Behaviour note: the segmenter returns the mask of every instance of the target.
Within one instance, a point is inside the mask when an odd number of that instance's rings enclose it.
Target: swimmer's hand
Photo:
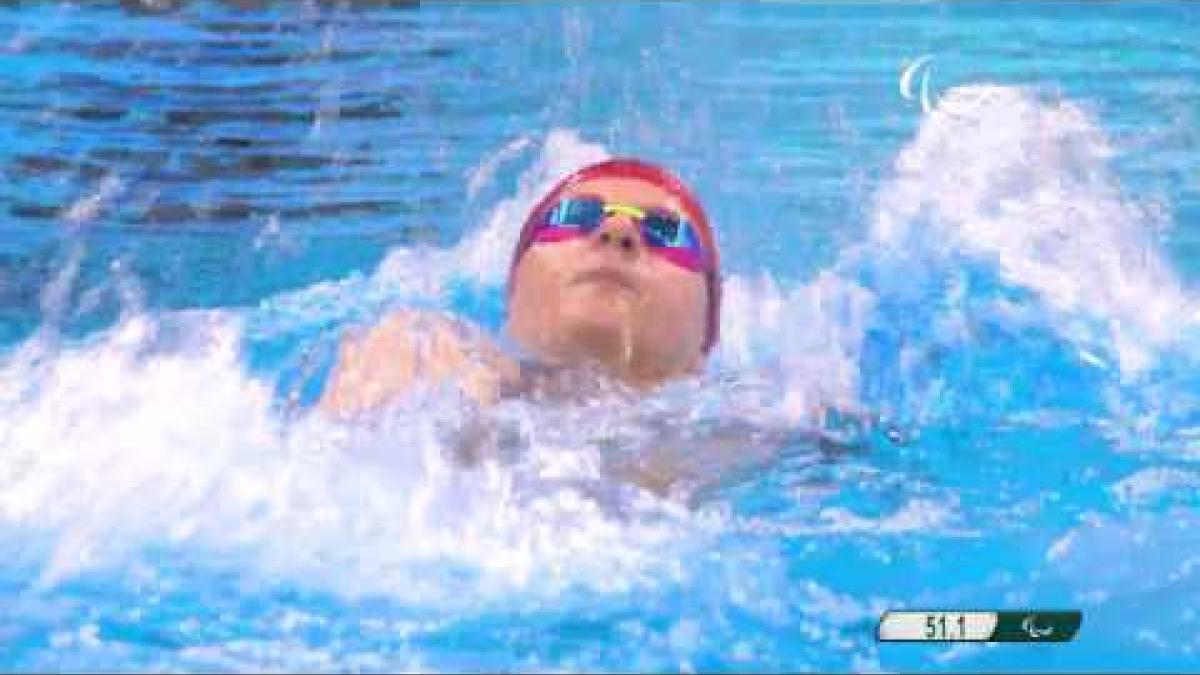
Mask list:
[[[481,404],[493,403],[508,385],[519,380],[519,364],[506,356],[478,330],[446,315],[412,310],[400,310],[390,315],[378,325],[349,335],[342,343],[334,369],[319,404],[323,411],[339,416],[349,416],[379,407],[407,391],[417,382],[456,385]]]

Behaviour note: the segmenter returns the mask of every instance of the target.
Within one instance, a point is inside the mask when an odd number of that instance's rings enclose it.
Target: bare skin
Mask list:
[[[415,382],[455,384],[481,404],[491,404],[504,393],[504,389],[520,381],[520,367],[477,331],[444,315],[400,309],[369,329],[351,334],[342,342],[334,371],[319,403],[320,410],[337,417],[348,417],[378,408],[408,391]]]

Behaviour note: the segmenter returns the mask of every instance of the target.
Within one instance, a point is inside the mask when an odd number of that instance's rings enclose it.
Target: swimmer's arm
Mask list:
[[[809,443],[828,457],[861,450],[868,441],[868,431],[882,426],[879,416],[857,405],[826,403],[816,410],[815,426],[804,428],[759,428],[748,425],[741,425],[692,438],[674,438],[641,451],[635,455],[623,455],[609,458],[609,470],[616,476],[662,497],[676,495],[691,501],[742,476],[769,466],[785,454],[787,448],[801,442]],[[888,427],[887,436],[892,442],[903,442],[904,434]]]
[[[718,432],[695,438],[680,438],[644,449],[633,456],[624,456],[610,459],[609,470],[618,477],[662,497],[675,496],[690,500],[747,472],[767,466],[777,458],[783,445],[782,434],[738,429]]]
[[[500,396],[508,383],[519,379],[519,367],[477,331],[473,331],[460,322],[439,314],[401,309],[373,327],[349,334],[342,344],[328,384],[318,405],[322,411],[338,416],[347,416],[374,409],[391,401],[411,388],[417,381],[453,383],[482,405],[490,404]]]

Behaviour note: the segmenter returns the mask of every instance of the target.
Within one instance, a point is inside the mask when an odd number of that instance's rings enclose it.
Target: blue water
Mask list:
[[[1186,3],[638,4],[39,2],[0,7],[0,670],[952,670],[1197,670],[1200,635],[1200,181],[1200,5]],[[443,452],[475,414],[450,392],[425,389],[367,423],[335,425],[310,411],[337,335],[398,305],[448,310],[499,332],[508,255],[527,207],[561,174],[614,154],[641,156],[671,166],[696,187],[717,225],[727,279],[721,341],[703,377],[668,387],[637,404],[507,402],[486,415],[508,452],[501,461],[460,469]],[[706,429],[813,430],[807,404],[825,398],[878,413],[883,425],[860,431],[825,428],[853,445],[836,453],[802,440],[788,441],[776,461],[695,495],[659,498],[606,478],[596,467],[607,452],[637,453],[660,432]],[[1081,608],[1079,639],[1063,646],[877,644],[874,627],[882,610],[907,608]]]

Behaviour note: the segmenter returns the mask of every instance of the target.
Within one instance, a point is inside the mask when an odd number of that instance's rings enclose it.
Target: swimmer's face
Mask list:
[[[533,243],[520,260],[513,274],[509,313],[509,333],[525,348],[547,361],[563,363],[593,361],[608,367],[623,379],[636,384],[654,384],[696,368],[703,359],[708,292],[704,274],[679,265],[648,249],[636,220],[627,213],[613,212],[593,232],[562,241]],[[560,196],[597,196],[607,202],[647,208],[661,208],[680,214],[694,222],[699,221],[673,195],[657,185],[634,178],[596,178],[575,184]]]

